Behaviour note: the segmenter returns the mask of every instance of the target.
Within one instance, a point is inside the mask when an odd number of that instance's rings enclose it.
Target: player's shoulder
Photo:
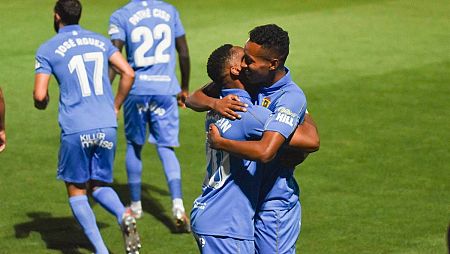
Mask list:
[[[84,29],[80,31],[80,36],[83,37],[81,36],[93,37],[97,39],[109,42],[110,41],[107,37],[102,34],[89,30]]]
[[[243,112],[241,115],[243,121],[253,122],[258,123],[264,124],[272,112],[269,109],[262,106],[256,105],[249,105],[246,112]]]
[[[42,43],[38,48],[36,52],[40,54],[44,54],[49,52],[53,52],[55,48],[59,45],[62,40],[63,42],[63,36],[59,34],[56,34],[49,39]]]

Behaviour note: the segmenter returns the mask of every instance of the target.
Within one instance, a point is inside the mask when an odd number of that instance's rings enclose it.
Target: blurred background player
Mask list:
[[[0,152],[2,152],[6,147],[6,142],[5,117],[5,113],[6,109],[3,94],[1,87],[0,89]]]
[[[115,216],[122,230],[125,242],[126,253],[138,253],[140,246],[140,240],[136,230],[136,224],[135,220],[120,201],[116,192],[105,184],[113,181],[113,164],[116,145],[117,114],[132,85],[134,72],[123,57],[107,38],[84,29],[78,25],[82,10],[81,3],[77,0],[58,0],[54,8],[54,28],[58,34],[40,46],[36,54],[34,97],[35,107],[39,109],[45,109],[49,103],[48,87],[51,74],[55,76],[60,88],[59,109],[59,121],[61,132],[58,168],[57,176],[65,182],[69,198],[69,203],[74,216],[83,229],[85,234],[95,248],[96,253],[108,253],[99,231],[94,214],[88,201],[87,192],[92,193],[93,198],[109,212]],[[114,98],[108,75],[108,63],[114,65],[121,77],[117,94]]]
[[[184,108],[184,101],[188,94],[190,66],[189,53],[184,29],[180,19],[179,14],[175,7],[162,1],[144,1],[134,0],[124,6],[113,13],[110,19],[109,34],[114,45],[121,51],[125,44],[128,61],[136,73],[136,77],[131,91],[124,104],[124,110],[125,132],[127,141],[126,166],[131,197],[131,210],[136,218],[140,218],[142,214],[141,193],[142,163],[141,152],[146,139],[147,125],[150,133],[149,142],[156,144],[156,149],[163,166],[172,199],[172,210],[177,229],[181,231],[189,231],[189,223],[186,216],[182,198],[181,175],[180,165],[173,148],[178,146],[179,120],[177,105]],[[177,79],[175,69],[177,51],[181,75],[181,90]],[[110,79],[114,80],[114,71],[110,70]]]

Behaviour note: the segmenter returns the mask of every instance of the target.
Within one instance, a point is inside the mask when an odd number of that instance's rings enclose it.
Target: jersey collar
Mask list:
[[[81,30],[81,26],[79,25],[67,25],[59,29],[58,33],[63,33],[68,32],[77,31]]]

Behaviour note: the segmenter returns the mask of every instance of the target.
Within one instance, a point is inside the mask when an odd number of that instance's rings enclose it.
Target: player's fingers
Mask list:
[[[244,103],[240,101],[236,101],[232,100],[234,101],[230,101],[230,104],[234,106],[244,107],[248,107],[248,104]]]
[[[231,110],[236,111],[246,112],[247,110],[244,106],[236,105],[231,105],[230,108]]]
[[[235,118],[240,118],[240,115],[231,110],[227,109],[223,112],[223,114],[222,115],[227,118],[233,120],[237,119]]]
[[[6,144],[0,144],[0,151],[1,153],[4,149],[5,151],[6,145]]]

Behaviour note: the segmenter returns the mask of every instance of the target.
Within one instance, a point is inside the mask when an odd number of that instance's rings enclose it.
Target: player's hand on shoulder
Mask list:
[[[225,117],[232,120],[239,119],[241,116],[236,112],[245,112],[247,109],[248,105],[240,101],[238,96],[231,94],[226,96],[221,99],[216,100],[214,104],[213,109]]]
[[[220,145],[220,140],[222,139],[219,131],[216,125],[214,124],[210,124],[209,126],[209,130],[207,136],[207,142],[208,142],[210,147],[214,149],[220,149],[219,143]]]

